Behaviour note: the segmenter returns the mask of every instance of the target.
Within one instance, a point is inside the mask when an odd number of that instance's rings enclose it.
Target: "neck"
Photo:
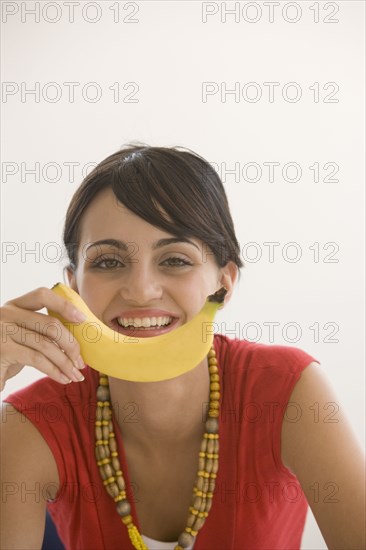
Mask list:
[[[207,359],[206,357],[197,367],[185,374],[170,380],[155,382],[139,383],[110,378],[109,383],[113,410],[124,440],[131,444],[152,449],[158,445],[160,449],[165,446],[170,449],[173,440],[175,446],[200,439],[204,431],[209,395],[209,387],[210,383]]]

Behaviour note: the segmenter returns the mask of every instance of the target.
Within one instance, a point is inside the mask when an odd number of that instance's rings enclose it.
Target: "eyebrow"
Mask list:
[[[127,243],[123,241],[115,239],[102,239],[104,240],[99,240],[92,243],[85,249],[88,250],[92,247],[99,245],[109,245],[123,251],[128,251],[132,242]],[[192,245],[199,250],[199,247],[193,242],[187,238],[183,237],[173,237],[169,238],[164,238],[157,241],[152,245],[153,251],[167,245],[178,243],[187,243]]]

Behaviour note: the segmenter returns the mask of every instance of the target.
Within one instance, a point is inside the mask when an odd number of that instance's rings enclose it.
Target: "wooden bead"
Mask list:
[[[201,446],[201,452],[206,452],[207,448],[207,442],[208,440],[204,438],[202,441]]]
[[[114,473],[112,466],[109,464],[104,464],[103,469],[104,467],[104,472],[106,473],[107,477],[111,477],[115,474]]]
[[[104,386],[98,386],[97,391],[97,397],[98,401],[104,401],[102,402],[109,400],[110,396],[110,392],[108,387]]]
[[[125,499],[118,502],[116,507],[117,509],[118,514],[122,517],[129,515],[131,511],[131,507],[129,502]]]
[[[213,493],[215,488],[215,481],[214,479],[210,479],[206,481],[208,481],[208,487],[207,492],[209,492]]]
[[[198,496],[196,498],[195,496],[193,503],[193,507],[198,510],[200,509],[202,502],[202,498]]]
[[[218,420],[215,418],[208,418],[206,421],[205,426],[206,432],[209,434],[214,434],[218,433],[219,425]]]
[[[114,482],[107,485],[106,484],[106,489],[109,495],[113,498],[119,495],[119,490],[117,484]]]
[[[186,526],[191,528],[194,523],[196,519],[196,515],[193,515],[192,513],[190,514],[189,514],[186,522]]]
[[[125,482],[122,476],[117,475],[116,478],[116,482],[120,491],[124,491],[126,487]]]
[[[211,473],[211,472],[213,469],[213,459],[208,458],[206,461],[205,470],[206,472]]]
[[[203,484],[202,491],[205,493],[207,493],[209,488],[209,479],[205,478],[203,478]]]
[[[113,452],[117,451],[117,443],[115,438],[113,437],[109,439],[109,446],[111,451]]]
[[[219,466],[218,460],[217,459],[213,459],[213,463],[212,472],[213,474],[217,474]]]
[[[191,534],[187,533],[188,532],[184,532],[180,534],[178,539],[178,543],[181,547],[186,548],[192,545],[194,539]]]
[[[103,439],[108,440],[110,431],[109,430],[108,426],[103,426],[102,429],[103,435]]]
[[[208,498],[206,499],[205,512],[207,513],[209,512],[212,506],[212,498]]]
[[[198,463],[198,468],[199,470],[203,470],[205,466],[205,458],[201,458],[200,456]]]
[[[105,447],[102,445],[96,447],[95,452],[96,458],[98,461],[103,459],[106,458]]]
[[[207,448],[207,452],[211,454],[212,453],[214,452],[215,446],[215,440],[211,439],[209,440],[208,441]]]
[[[111,416],[111,411],[108,407],[104,407],[103,410],[103,419],[105,420],[109,420]]]
[[[97,407],[96,414],[96,419],[97,421],[101,421],[103,417],[103,409],[101,407]]]
[[[103,468],[103,466],[99,468],[100,474],[103,481],[105,481],[108,477]]]
[[[102,428],[98,426],[96,426],[95,431],[96,439],[98,440],[103,439],[102,432]]]
[[[197,481],[196,482],[196,486],[199,491],[202,491],[203,490],[204,482],[204,478],[202,477],[198,477]]]
[[[114,472],[110,464],[106,464],[103,466],[103,470],[106,476],[106,478],[112,477]]]
[[[200,507],[199,512],[201,513],[205,511],[206,505],[206,498],[202,498],[201,506]]]
[[[196,520],[193,527],[195,531],[199,531],[199,530],[203,525],[205,522],[205,518],[203,517],[195,517]]]
[[[113,467],[116,471],[120,470],[120,462],[118,458],[119,457],[112,457],[111,459],[111,463]]]

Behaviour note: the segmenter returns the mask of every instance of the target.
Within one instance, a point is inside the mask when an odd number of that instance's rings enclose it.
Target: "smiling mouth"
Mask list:
[[[173,321],[173,317],[167,316],[159,316],[161,317],[128,318],[117,318],[117,322],[119,326],[125,329],[135,329],[148,331],[151,330],[156,330],[161,328],[165,328],[171,325]]]
[[[163,316],[159,317],[122,318],[120,317],[113,319],[112,324],[112,328],[117,332],[125,335],[129,337],[138,337],[136,338],[153,337],[158,336],[166,333],[176,328],[179,323],[179,317]]]

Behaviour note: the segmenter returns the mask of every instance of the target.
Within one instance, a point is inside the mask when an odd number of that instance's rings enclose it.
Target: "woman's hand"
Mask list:
[[[15,299],[7,302],[0,309],[1,344],[0,377],[0,392],[4,388],[6,381],[17,374],[26,365],[32,366],[59,383],[66,384],[72,381],[80,381],[85,379],[80,371],[85,366],[80,354],[80,348],[77,341],[59,320],[48,315],[36,312],[42,308],[46,308],[59,314],[68,321],[75,322],[81,322],[85,320],[84,314],[78,310],[68,301],[55,294],[51,289],[42,287]]]

